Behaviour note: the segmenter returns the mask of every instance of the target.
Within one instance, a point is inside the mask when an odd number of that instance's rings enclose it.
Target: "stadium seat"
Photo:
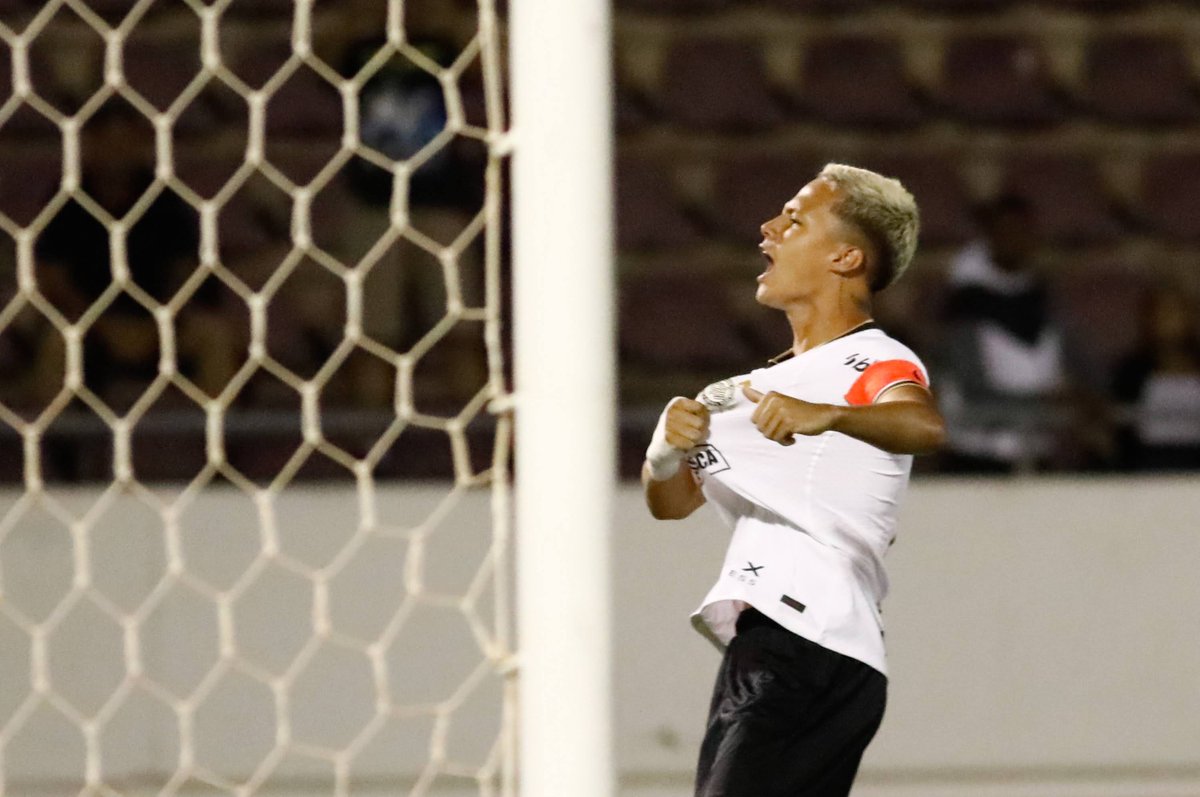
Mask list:
[[[1087,49],[1085,99],[1089,107],[1108,119],[1133,123],[1151,122],[1164,123],[1190,121],[1197,119],[1200,108],[1193,85],[1187,56],[1181,41],[1172,37],[1139,35],[1116,35],[1097,38],[1090,41]]]
[[[1059,100],[1046,68],[1045,56],[1035,41],[1025,37],[1005,35],[966,35],[947,44],[943,62],[941,87],[937,97],[947,110],[974,122],[1021,125],[1041,124],[1057,120],[1061,115]]]
[[[618,10],[625,9],[655,12],[665,12],[674,13],[692,11],[708,11],[725,7],[731,4],[731,0],[616,0],[615,6]]]
[[[616,87],[615,104],[615,116],[616,126],[619,133],[631,133],[636,132],[648,126],[653,118],[653,113],[645,97],[636,90],[618,83]]]
[[[329,163],[338,152],[337,141],[323,136],[311,140],[304,145],[292,146],[273,146],[268,142],[266,149],[266,159],[287,178],[298,186],[308,185]]]
[[[247,134],[249,121],[249,108],[243,97],[220,81],[211,79],[190,102],[185,106],[173,125],[176,137],[180,139],[190,139],[202,142],[218,130],[235,131],[241,138]]]
[[[342,124],[342,111],[341,98],[337,89],[307,67],[300,67],[272,96],[267,105],[267,119],[268,135],[306,134],[335,131],[340,131]]]
[[[257,173],[249,178],[229,199],[222,207],[218,215],[218,238],[223,254],[230,252],[244,253],[269,250],[272,245],[281,241],[289,241],[289,232],[287,227],[292,209],[291,198]]]
[[[178,433],[154,434],[139,431],[134,433],[131,443],[131,457],[135,472],[139,478],[161,481],[172,481],[184,483],[193,479],[207,464],[203,431],[185,435]],[[203,429],[204,417],[203,412],[187,413],[197,428]],[[175,413],[180,413],[180,408],[174,408]]]
[[[268,484],[282,469],[294,455],[298,446],[290,440],[281,440],[271,436],[261,435],[249,442],[243,441],[227,443],[228,457],[231,467],[247,478],[260,484]]]
[[[690,127],[731,131],[748,131],[768,127],[781,120],[780,110],[768,84],[759,42],[743,39],[709,38],[682,40],[671,46],[664,61],[660,99],[668,117],[675,122]]]
[[[232,0],[227,12],[238,15],[255,16],[266,16],[286,18],[290,16],[294,8],[293,0]]]
[[[907,4],[923,10],[943,11],[958,13],[992,13],[1004,10],[1006,7],[1016,5],[1015,0],[905,0]]]
[[[872,5],[872,0],[770,0],[770,5],[777,8],[798,12],[819,13],[830,13],[843,14],[849,11],[868,8]]]
[[[55,40],[64,35],[61,20],[71,16],[66,10],[60,10],[45,33],[32,40],[28,50],[29,78],[35,93],[43,100],[64,115],[76,115],[91,97],[101,90],[104,78],[104,46],[98,35],[89,29],[74,33],[70,50]]]
[[[720,278],[698,275],[692,269],[680,268],[670,273],[632,276],[623,280],[620,305],[620,347],[622,359],[644,366],[699,368],[726,367],[735,372],[747,361],[748,353],[737,332],[737,317]]]
[[[19,225],[28,225],[43,209],[56,192],[61,181],[61,153],[56,149],[24,150],[18,157],[8,156],[4,158],[4,167],[0,172],[0,211],[7,215]]]
[[[102,18],[112,27],[118,27],[135,5],[127,0],[89,0],[88,5],[91,10]],[[160,9],[151,8],[151,13]],[[31,5],[43,5],[35,3]]]
[[[1127,10],[1154,4],[1158,0],[1039,0],[1044,5],[1063,7],[1071,10],[1084,12],[1088,14],[1097,15],[1103,12]]]
[[[244,152],[217,151],[209,150],[202,147],[181,148],[175,152],[175,172],[179,179],[193,191],[204,198],[210,199],[214,197],[241,166],[245,160]]]
[[[253,42],[230,48],[231,52],[223,52],[225,60],[231,71],[252,88],[260,88],[277,73],[292,55],[290,41],[284,36],[266,34]]]
[[[658,46],[639,40],[622,40],[619,36],[615,44],[614,72],[615,92],[615,116],[618,133],[636,132],[659,120],[661,110],[654,98],[660,67],[657,56],[661,51]]]
[[[158,109],[165,110],[200,72],[201,66],[198,43],[138,38],[130,41],[124,51],[124,72],[129,85]]]
[[[855,165],[859,165],[899,179],[914,196],[919,207],[921,222],[920,242],[922,247],[964,243],[974,235],[975,227],[971,211],[972,205],[956,163],[944,153],[917,154],[897,156],[882,152],[877,156],[870,156],[854,161]]]
[[[1165,154],[1152,158],[1143,168],[1141,183],[1141,205],[1147,221],[1154,230],[1171,238],[1195,241],[1200,240],[1200,214],[1196,210],[1200,205],[1200,151],[1194,150]]]
[[[737,241],[752,245],[760,239],[760,226],[778,214],[783,205],[803,187],[830,158],[808,151],[790,153],[786,152],[738,158],[727,161],[719,167],[711,209],[711,225],[718,231]]]
[[[897,41],[885,39],[853,35],[820,38],[811,43],[804,55],[800,107],[813,117],[837,124],[902,125],[917,122],[921,117],[911,86],[906,80],[903,54]]]
[[[12,115],[7,118],[0,127],[0,143],[15,140],[38,141],[42,142],[55,141],[55,147],[59,146],[58,141],[60,134],[59,127],[27,103],[23,103],[16,108]]]
[[[1037,219],[1041,235],[1055,242],[1079,244],[1113,241],[1123,231],[1115,215],[1115,206],[1095,162],[1085,156],[1048,154],[1013,157],[1006,165],[1004,185],[1007,192],[1023,197],[1029,202]]]
[[[683,208],[681,200],[674,188],[670,167],[660,158],[625,156],[619,158],[616,167],[616,203],[618,243],[622,250],[646,250],[692,244],[700,240],[697,226]]]

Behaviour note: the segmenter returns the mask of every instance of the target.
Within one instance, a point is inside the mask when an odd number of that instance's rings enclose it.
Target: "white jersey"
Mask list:
[[[908,481],[912,456],[892,454],[836,431],[814,436],[795,435],[795,444],[785,447],[763,436],[750,420],[755,405],[737,388],[730,403],[712,412],[709,439],[689,452],[688,461],[707,499],[734,530],[718,580],[692,618],[696,628],[722,647],[732,639],[738,613],[749,604],[794,633],[887,673],[879,605],[889,589],[882,559],[895,536],[896,511]],[[773,391],[810,402],[841,405],[871,404],[888,388],[905,383],[929,384],[925,367],[910,349],[870,325],[786,360],[732,379],[735,385],[745,381],[763,394]]]

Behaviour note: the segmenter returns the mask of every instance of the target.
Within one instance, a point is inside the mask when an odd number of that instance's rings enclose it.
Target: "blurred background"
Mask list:
[[[752,301],[760,225],[828,160],[846,161],[897,176],[915,193],[924,217],[918,261],[906,279],[879,297],[878,320],[925,358],[951,424],[951,444],[943,455],[919,459],[918,470],[947,473],[1193,469],[1200,466],[1200,138],[1200,10],[1193,3],[1140,0],[911,0],[888,2],[845,0],[626,0],[615,7],[621,474],[633,478],[657,413],[666,400],[761,362],[787,346],[787,325]],[[245,100],[220,81],[192,85],[200,67],[200,20],[183,0],[154,2],[130,31],[123,56],[130,85],[154,111],[188,96],[172,130],[176,182],[156,197],[129,235],[132,278],[155,300],[179,295],[178,338],[182,371],[210,396],[224,388],[240,365],[250,331],[246,303],[224,278],[189,284],[198,262],[199,215],[187,198],[213,198],[242,167],[249,113]],[[354,156],[324,175],[343,129],[340,95],[328,78],[303,64],[283,76],[266,107],[266,158],[284,179],[302,185],[324,174],[313,202],[314,241],[339,262],[353,263],[381,240],[391,179],[376,163]],[[39,100],[68,116],[84,108],[82,180],[100,206],[120,216],[154,179],[153,126],[126,98],[103,95],[103,39],[67,5],[55,12],[28,49],[29,78]],[[0,209],[17,224],[45,223],[35,247],[42,290],[69,321],[77,318],[108,286],[103,229],[76,201],[53,201],[62,175],[62,133],[34,101],[11,103],[0,126]],[[364,326],[387,347],[404,352],[440,321],[446,297],[441,265],[429,250],[402,239],[388,246],[367,283]],[[262,287],[290,252],[291,198],[272,181],[254,173],[231,190],[216,222],[222,265],[249,290]],[[271,355],[303,379],[315,373],[338,343],[342,287],[326,268],[303,257],[271,300]],[[443,130],[447,112],[437,79],[398,55],[369,82],[360,111],[364,143],[392,158],[410,157]],[[89,385],[119,413],[152,381],[159,349],[152,316],[136,301],[105,297],[104,312],[84,347]],[[435,243],[452,242],[481,206],[485,145],[458,136],[414,172],[409,199],[414,226]],[[258,374],[229,407],[230,454],[247,474],[272,473],[299,442],[299,396],[268,374]],[[62,345],[41,312],[27,306],[0,330],[0,402],[27,418],[36,415],[61,390]],[[290,54],[291,4],[285,0],[234,0],[221,18],[221,54],[228,69],[251,90],[265,86]],[[199,468],[204,419],[194,403],[167,390],[134,436],[138,474],[149,481],[187,479]],[[355,355],[342,365],[321,396],[331,433],[350,446],[386,425],[395,373],[374,357]],[[385,3],[351,0],[314,5],[313,52],[343,77],[361,68],[382,38]],[[415,395],[431,411],[452,408],[477,391],[484,374],[478,330],[466,321],[419,362]],[[72,406],[48,427],[48,477],[68,481],[108,478],[105,431],[86,406]],[[423,0],[406,4],[407,34],[436,64],[449,65],[477,29],[472,2]],[[427,458],[383,461],[381,475],[433,478],[450,474],[450,447],[433,434]],[[468,123],[484,124],[483,80],[477,63],[457,83]],[[15,240],[0,233],[0,302],[15,292]],[[465,252],[462,290],[468,301],[480,293],[479,245]],[[0,12],[15,31],[31,21],[40,3],[4,0]],[[0,102],[13,94],[11,45],[0,42]],[[130,10],[127,2],[98,0],[89,6],[114,25]],[[0,458],[0,479],[20,479],[20,455]],[[306,464],[302,478],[331,475],[318,459]],[[181,445],[168,457],[154,456],[164,439]],[[19,442],[3,425],[4,446]]]
[[[786,327],[751,301],[758,226],[826,161],[844,161],[899,177],[916,196],[924,219],[918,260],[905,280],[879,297],[878,320],[925,358],[950,421],[950,445],[942,456],[919,460],[919,468],[941,472],[1028,472],[1197,467],[1200,397],[1197,319],[1197,131],[1200,10],[1193,3],[975,0],[710,2],[630,1],[617,10],[618,220],[622,275],[622,399],[630,432],[641,408],[786,347]]]

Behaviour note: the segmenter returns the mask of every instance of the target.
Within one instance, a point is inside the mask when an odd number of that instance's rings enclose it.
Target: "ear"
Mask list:
[[[834,254],[833,261],[834,271],[843,277],[856,277],[866,273],[867,265],[867,259],[866,254],[862,247],[851,244],[843,244]]]

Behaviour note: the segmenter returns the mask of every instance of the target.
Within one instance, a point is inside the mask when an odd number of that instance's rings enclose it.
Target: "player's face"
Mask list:
[[[812,295],[826,277],[845,245],[843,224],[832,211],[839,197],[835,185],[821,177],[809,183],[794,197],[785,204],[779,215],[763,224],[761,230],[763,237],[760,247],[768,263],[766,270],[758,276],[757,301],[769,307],[783,309]]]

